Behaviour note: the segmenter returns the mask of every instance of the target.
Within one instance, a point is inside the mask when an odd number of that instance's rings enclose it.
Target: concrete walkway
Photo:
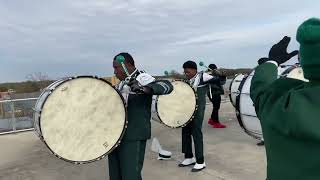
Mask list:
[[[172,160],[166,161],[160,161],[156,160],[157,154],[150,150],[150,142],[148,142],[143,173],[143,180],[243,180],[264,180],[266,175],[266,170],[265,148],[256,146],[257,141],[245,134],[236,120],[234,110],[231,104],[228,102],[222,104],[221,115],[221,121],[228,126],[226,129],[214,129],[207,125],[207,120],[211,110],[211,106],[207,105],[206,117],[203,124],[205,161],[207,165],[206,169],[197,173],[190,173],[191,167],[181,168],[176,166],[183,158],[181,151],[181,129],[170,129],[156,122],[153,122],[153,136],[157,137],[164,149],[171,151],[174,154]],[[4,135],[0,136],[0,142],[1,146],[0,153],[0,180],[109,180],[108,176],[106,159],[96,162],[84,165],[75,165],[62,161],[51,155],[43,143],[37,138],[33,132],[27,132],[18,134]]]

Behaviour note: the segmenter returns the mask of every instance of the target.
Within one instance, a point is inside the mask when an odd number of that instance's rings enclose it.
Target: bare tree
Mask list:
[[[50,80],[49,76],[45,73],[39,72],[36,72],[26,75],[26,79],[30,81],[37,82],[39,85],[40,90],[44,89],[48,84],[48,80],[49,82]]]

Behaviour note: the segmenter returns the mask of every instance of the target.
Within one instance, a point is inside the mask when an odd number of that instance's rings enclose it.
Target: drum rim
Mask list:
[[[229,86],[229,93],[230,91],[229,96],[229,98],[231,103],[235,108],[234,102],[232,101],[232,97],[231,93],[232,94],[231,90],[232,84],[237,76],[237,74],[232,80]]]
[[[190,86],[195,96],[196,102],[195,109],[191,117],[187,122],[182,125],[178,126],[171,126],[164,123],[162,119],[161,119],[159,114],[158,111],[158,100],[159,96],[156,97],[155,105],[156,113],[156,114],[159,119],[161,123],[170,128],[176,129],[179,128],[184,127],[188,124],[193,120],[198,109],[198,105],[197,103],[198,97],[196,92],[192,87],[187,81],[188,80],[182,79],[175,79],[171,81],[173,82],[177,81],[186,83],[189,87]]]
[[[111,83],[104,79],[97,76],[84,75],[78,76],[70,77],[66,79],[56,86],[55,88],[51,89],[50,90],[48,95],[41,106],[41,111],[43,107],[49,96],[51,95],[52,91],[64,83],[71,80],[81,78],[90,78],[100,80],[106,83],[115,90],[120,97],[124,106],[125,116],[125,120],[124,127],[118,140],[117,139],[117,143],[108,151],[102,155],[98,157],[91,160],[83,161],[75,161],[64,158],[57,154],[52,150],[44,139],[42,135],[41,126],[41,122],[40,120],[42,111],[39,112],[38,121],[39,125],[39,129],[40,135],[39,134],[40,139],[47,147],[53,155],[60,159],[73,164],[87,164],[93,162],[98,161],[104,158],[116,148],[119,146],[127,128],[128,124],[127,110],[125,101],[121,94]]]
[[[242,75],[244,74],[236,74],[234,78],[232,80],[229,86],[229,90],[230,94],[229,92],[229,97],[231,104],[235,107],[234,103],[235,105],[235,102],[233,102],[232,97],[232,92],[231,91],[232,85],[235,80],[237,76]]]
[[[61,78],[55,81],[50,84],[45,88],[43,89],[38,98],[35,104],[35,108],[36,106],[39,102],[40,101],[40,97],[46,93],[44,92],[50,92],[51,90],[52,89],[48,89],[48,87],[59,81],[61,81],[60,85],[62,82],[63,84],[63,82],[68,80],[69,79],[73,77],[64,77],[66,78]],[[49,96],[48,94],[47,98]],[[39,114],[41,112],[40,110]],[[55,89],[54,87],[53,89]],[[42,106],[41,107],[42,109]]]
[[[240,94],[236,96],[236,104],[235,102],[236,115],[238,122],[240,126],[245,132],[247,134],[252,137],[256,139],[261,139],[261,137],[260,137],[254,133],[246,129],[245,125],[244,124],[241,116],[240,107],[241,92],[244,85],[246,81],[250,75],[245,75],[239,86],[238,90],[240,93]]]
[[[41,138],[42,141],[43,139],[40,123],[40,120],[43,107],[49,96],[51,95],[52,91],[65,82],[73,79],[77,77],[65,77],[67,78],[62,78],[57,80],[53,82],[47,87],[43,90],[39,96],[35,105],[36,106],[39,102],[41,96],[45,94],[45,92],[48,92],[48,94],[45,98],[43,102],[40,107],[39,111],[34,113],[38,113],[38,117],[37,119],[38,121],[33,122],[35,123],[39,123],[38,128],[39,126],[39,132],[36,133],[38,133],[40,138]],[[57,81],[61,81],[62,82],[56,85],[58,86],[55,86],[55,87],[51,89],[47,89],[48,87],[57,82]]]

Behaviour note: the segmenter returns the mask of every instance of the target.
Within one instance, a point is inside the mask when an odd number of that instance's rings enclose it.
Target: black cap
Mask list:
[[[210,64],[208,67],[212,70],[217,69],[217,66],[214,64]]]
[[[197,64],[193,61],[187,61],[183,64],[183,68],[187,68],[196,69],[197,71]]]

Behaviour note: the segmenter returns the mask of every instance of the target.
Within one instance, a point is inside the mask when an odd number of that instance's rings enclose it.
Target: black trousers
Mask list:
[[[210,98],[211,103],[212,101],[213,107],[211,115],[211,119],[216,121],[220,123],[219,118],[219,111],[221,103],[221,95],[213,95],[211,100]]]

